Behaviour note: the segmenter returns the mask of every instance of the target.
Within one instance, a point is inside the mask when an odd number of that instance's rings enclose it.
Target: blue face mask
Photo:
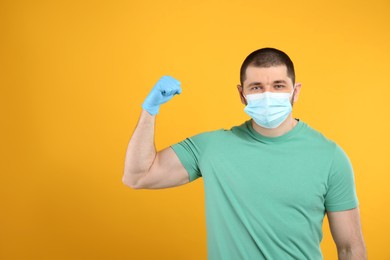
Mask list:
[[[244,110],[257,124],[265,128],[271,129],[276,128],[281,125],[292,111],[292,107],[290,99],[293,93],[281,93],[263,92],[265,93],[251,94],[246,96],[247,104]]]

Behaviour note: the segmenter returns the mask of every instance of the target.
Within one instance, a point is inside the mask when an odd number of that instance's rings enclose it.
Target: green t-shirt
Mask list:
[[[250,120],[229,130],[220,130],[199,134],[172,146],[177,155],[189,174],[190,181],[203,177],[205,193],[207,236],[208,260],[267,259],[322,259],[320,244],[322,237],[322,224],[326,211],[341,211],[355,208],[358,204],[355,189],[353,171],[347,156],[337,144],[301,121],[289,132],[281,136],[272,138],[263,136],[254,130]]]

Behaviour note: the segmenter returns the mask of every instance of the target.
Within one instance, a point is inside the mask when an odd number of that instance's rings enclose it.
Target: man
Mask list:
[[[162,77],[145,100],[140,118],[127,149],[123,182],[134,189],[153,189],[173,187],[193,181],[203,176],[205,190],[206,202],[208,258],[212,260],[217,259],[250,259],[322,259],[320,244],[322,237],[322,225],[325,213],[328,217],[332,234],[337,247],[339,259],[366,259],[366,251],[361,229],[353,172],[348,158],[339,146],[300,120],[293,118],[291,113],[293,105],[298,99],[302,84],[296,83],[293,63],[284,52],[271,48],[265,48],[252,52],[242,64],[238,91],[246,112],[252,119],[229,130],[220,130],[199,134],[158,152],[155,151],[154,140],[155,115],[159,112],[159,106],[181,92],[180,82],[168,76]]]

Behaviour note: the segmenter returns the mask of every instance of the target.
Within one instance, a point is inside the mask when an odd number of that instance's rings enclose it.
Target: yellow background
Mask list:
[[[389,215],[390,147],[389,133],[390,69],[390,0],[356,1],[320,1],[210,0],[186,1],[182,0],[146,1],[4,1],[0,2],[1,163],[0,167],[0,259],[206,259],[206,243],[203,180],[166,190],[131,190],[121,183],[126,147],[141,110],[143,100],[160,76],[168,74],[182,81],[183,93],[161,108],[157,121],[156,146],[160,149],[200,132],[231,127],[248,119],[236,91],[241,63],[250,52],[266,46],[279,48],[289,54],[296,66],[297,81],[303,84],[299,102],[295,106],[294,115],[339,143],[349,155],[354,167],[364,235],[370,259],[390,259],[389,237],[390,227]],[[336,259],[336,250],[325,220],[322,247],[325,259]]]

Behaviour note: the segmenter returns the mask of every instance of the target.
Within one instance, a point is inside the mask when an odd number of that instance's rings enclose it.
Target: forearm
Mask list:
[[[129,186],[134,187],[141,176],[148,172],[156,156],[156,150],[154,142],[155,120],[155,116],[151,115],[143,109],[136,128],[129,142],[126,153],[125,162],[124,174],[122,179],[125,184]]]

